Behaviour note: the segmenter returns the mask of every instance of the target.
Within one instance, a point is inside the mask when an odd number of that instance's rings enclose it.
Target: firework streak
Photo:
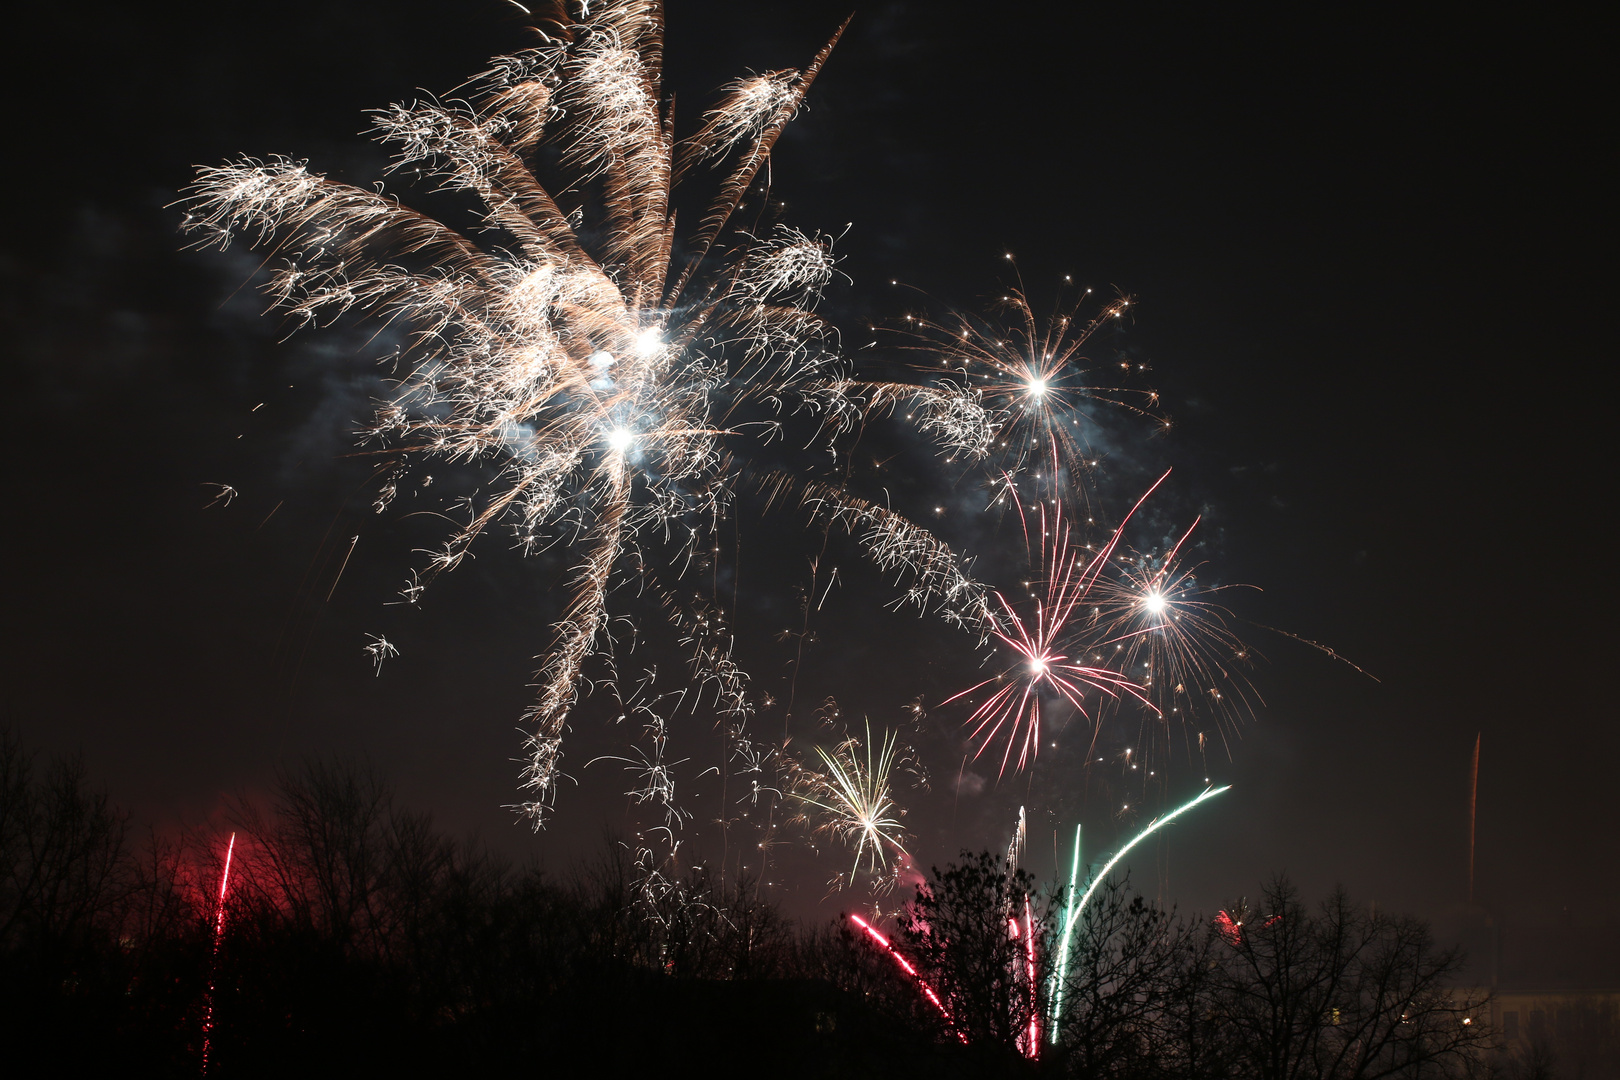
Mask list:
[[[933,988],[924,980],[914,966],[894,948],[888,939],[857,914],[847,916],[862,929],[917,985],[925,997],[936,1009],[958,1039],[965,1045],[968,1041],[965,1035],[956,1028],[948,1010]]]
[[[1060,987],[1066,982],[1071,939],[1075,920],[1069,918],[1066,910],[1059,948],[1059,962],[1054,974],[1054,983],[1053,990],[1055,1006]],[[1078,875],[1081,861],[1082,843],[1082,826],[1077,823],[1075,843],[1071,866],[1071,873],[1066,895],[1072,905],[1078,890]],[[1056,1033],[1056,1010],[1054,1006],[1054,1037]]]
[[[213,936],[212,954],[204,1022],[201,1070],[205,1076],[208,1070],[213,1024],[215,986],[215,972],[224,925],[227,891],[235,837],[234,831],[230,837],[220,885]]]
[[[1039,1053],[1037,955],[1030,897],[1026,894],[1024,898],[1024,938],[1027,980],[1030,996],[1030,1019],[1024,1048],[1026,1057],[1035,1058]]]
[[[1231,784],[1216,788],[1206,788],[1201,794],[1167,814],[1155,819],[1124,846],[1105,864],[1079,899],[1068,910],[1065,916],[1059,964],[1053,976],[1051,1024],[1052,1040],[1057,1040],[1062,1012],[1064,983],[1068,967],[1070,937],[1084,910],[1086,904],[1097,888],[1112,870],[1133,848],[1162,827],[1208,800],[1230,789]],[[1079,832],[1077,828],[1075,866],[1079,865]]]

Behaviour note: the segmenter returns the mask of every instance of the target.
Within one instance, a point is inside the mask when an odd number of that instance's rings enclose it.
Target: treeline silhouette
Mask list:
[[[983,852],[936,871],[899,917],[895,943],[939,997],[939,1005],[847,919],[813,927],[792,923],[748,881],[717,884],[699,867],[666,877],[611,840],[596,859],[560,875],[512,865],[435,830],[429,817],[400,806],[383,780],[355,762],[308,761],[282,771],[267,799],[238,799],[228,816],[237,836],[222,921],[218,896],[225,849],[217,832],[169,838],[135,831],[76,759],[45,761],[0,732],[0,1030],[8,1060],[45,1062],[60,1076],[101,1070],[184,1075],[216,1076],[585,1070],[596,1076],[739,1069],[774,1076],[1063,1076],[1155,1080],[1488,1076],[1494,1068],[1481,1012],[1449,990],[1460,957],[1436,948],[1421,922],[1367,914],[1339,894],[1311,911],[1284,880],[1270,885],[1252,919],[1186,920],[1149,904],[1119,881],[1100,887],[1077,929],[1056,1040],[1048,1026],[1063,898]],[[1009,920],[1036,932],[1035,970],[1024,937],[1009,932]]]

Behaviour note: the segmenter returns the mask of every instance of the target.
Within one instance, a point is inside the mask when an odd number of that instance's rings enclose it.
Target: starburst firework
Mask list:
[[[1252,650],[1229,628],[1230,613],[1216,598],[1228,587],[1205,585],[1199,578],[1200,565],[1187,562],[1184,552],[1200,521],[1158,551],[1134,550],[1115,557],[1113,573],[1099,581],[1093,591],[1091,613],[1095,638],[1113,642],[1117,670],[1130,675],[1154,703],[1156,714],[1167,723],[1208,715],[1221,725],[1250,711],[1252,689],[1240,668],[1251,660]]]
[[[1087,313],[1091,290],[1071,291],[1069,286],[1048,319],[1038,316],[1020,284],[999,297],[996,317],[987,319],[955,310],[941,316],[912,314],[898,327],[905,349],[923,352],[927,359],[916,365],[916,374],[945,395],[945,404],[917,418],[926,428],[950,431],[949,447],[995,461],[1004,478],[1016,478],[1031,469],[1051,470],[1042,480],[1055,493],[1067,481],[1066,492],[1077,497],[1084,493],[1079,479],[1090,471],[1092,408],[1114,407],[1149,418],[1161,429],[1169,423],[1157,413],[1157,392],[1125,384],[1146,370],[1145,365],[1123,361],[1105,364],[1085,356],[1086,346],[1100,330],[1126,317],[1132,301],[1123,295]]]
[[[946,704],[971,696],[992,685],[996,687],[968,718],[969,739],[978,741],[977,758],[1001,738],[1005,739],[999,772],[1004,774],[1017,747],[1016,769],[1024,769],[1039,753],[1042,725],[1042,691],[1055,694],[1084,716],[1095,716],[1096,706],[1086,704],[1086,691],[1098,691],[1098,701],[1128,696],[1154,707],[1142,688],[1126,671],[1082,660],[1100,644],[1086,639],[1078,632],[1086,604],[1120,542],[1125,526],[1123,521],[1100,551],[1092,553],[1070,542],[1070,528],[1062,513],[1062,504],[1055,501],[1050,514],[1044,503],[1035,507],[1036,536],[1029,537],[1029,515],[1019,506],[1029,544],[1039,561],[1035,571],[1045,591],[1031,590],[1033,613],[1027,619],[1001,591],[995,594],[1003,618],[990,632],[1013,654],[1013,663],[1002,672],[947,699]],[[1162,476],[1126,518],[1126,522],[1163,480]]]
[[[794,797],[822,813],[821,829],[855,849],[849,880],[852,885],[866,860],[867,870],[874,873],[889,863],[886,847],[901,857],[906,854],[903,844],[904,832],[892,794],[889,776],[896,757],[896,734],[888,732],[874,757],[874,743],[869,722],[864,743],[852,735],[841,741],[831,752],[821,747],[815,748],[827,772],[805,769]]]

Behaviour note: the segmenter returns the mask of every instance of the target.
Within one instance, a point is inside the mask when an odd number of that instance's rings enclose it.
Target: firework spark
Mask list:
[[[1162,551],[1131,551],[1115,557],[1113,573],[1099,580],[1089,600],[1098,639],[1113,643],[1116,666],[1141,686],[1162,719],[1186,721],[1206,712],[1223,721],[1250,711],[1252,689],[1238,668],[1250,660],[1252,651],[1229,627],[1231,612],[1217,601],[1218,594],[1233,586],[1208,586],[1199,580],[1200,565],[1187,563],[1183,554],[1199,523],[1198,519]]]
[[[951,445],[996,459],[1004,471],[1015,476],[1036,465],[1051,463],[1054,488],[1063,474],[1074,480],[1089,471],[1088,443],[1094,421],[1087,410],[1096,406],[1119,408],[1149,418],[1162,429],[1168,423],[1156,413],[1159,398],[1154,390],[1120,385],[1147,370],[1142,364],[1099,365],[1084,356],[1085,346],[1099,330],[1124,318],[1133,302],[1123,295],[1084,316],[1092,290],[1076,291],[1067,277],[1064,291],[1052,315],[1044,320],[1036,314],[1020,284],[999,298],[999,318],[985,319],[954,311],[938,318],[911,314],[899,328],[909,348],[927,353],[928,359],[916,367],[954,405],[948,410],[937,408],[923,422],[952,431]]]
[[[398,649],[384,635],[366,635],[370,640],[363,648],[373,662],[375,674],[380,675],[380,670],[384,661],[399,656]]]
[[[214,492],[214,498],[203,508],[207,509],[215,506],[228,507],[233,500],[239,496],[238,490],[232,485],[221,483],[206,483],[201,486],[212,488]]]

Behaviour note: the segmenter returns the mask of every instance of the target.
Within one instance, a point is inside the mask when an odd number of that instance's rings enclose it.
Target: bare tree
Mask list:
[[[1050,938],[1054,916],[1049,902],[1038,894],[1032,877],[1001,862],[998,856],[988,852],[963,852],[959,863],[932,869],[929,881],[919,886],[914,899],[901,914],[901,937],[917,968],[940,996],[954,1031],[972,1044],[1019,1048],[1043,1013],[1047,950],[1038,949],[1034,979],[1030,978],[1027,941],[1031,933],[1037,943]],[[1027,902],[1032,926],[1023,926]]]
[[[111,805],[106,793],[92,788],[81,756],[50,762],[42,774],[36,767],[36,759],[10,731],[0,731],[0,951],[23,947],[49,951],[64,948],[95,930],[110,931],[131,888],[126,816]]]
[[[1479,1001],[1461,997],[1449,987],[1461,964],[1460,952],[1436,948],[1426,924],[1414,919],[1371,914],[1352,904],[1342,889],[1333,893],[1313,915],[1302,905],[1293,886],[1280,878],[1265,890],[1260,911],[1234,933],[1218,967],[1221,977],[1214,994],[1215,1006],[1229,1026],[1240,1073],[1262,1080],[1372,1080],[1444,1076],[1463,1073],[1478,1059],[1488,1041]]]
[[[1216,1066],[1213,1038],[1200,1021],[1207,1013],[1207,969],[1200,965],[1198,944],[1205,936],[1196,928],[1130,892],[1127,877],[1104,882],[1093,895],[1071,944],[1071,961],[1062,993],[1057,1045],[1047,1054],[1067,1075],[1096,1080],[1172,1073],[1185,1076],[1224,1075]]]

